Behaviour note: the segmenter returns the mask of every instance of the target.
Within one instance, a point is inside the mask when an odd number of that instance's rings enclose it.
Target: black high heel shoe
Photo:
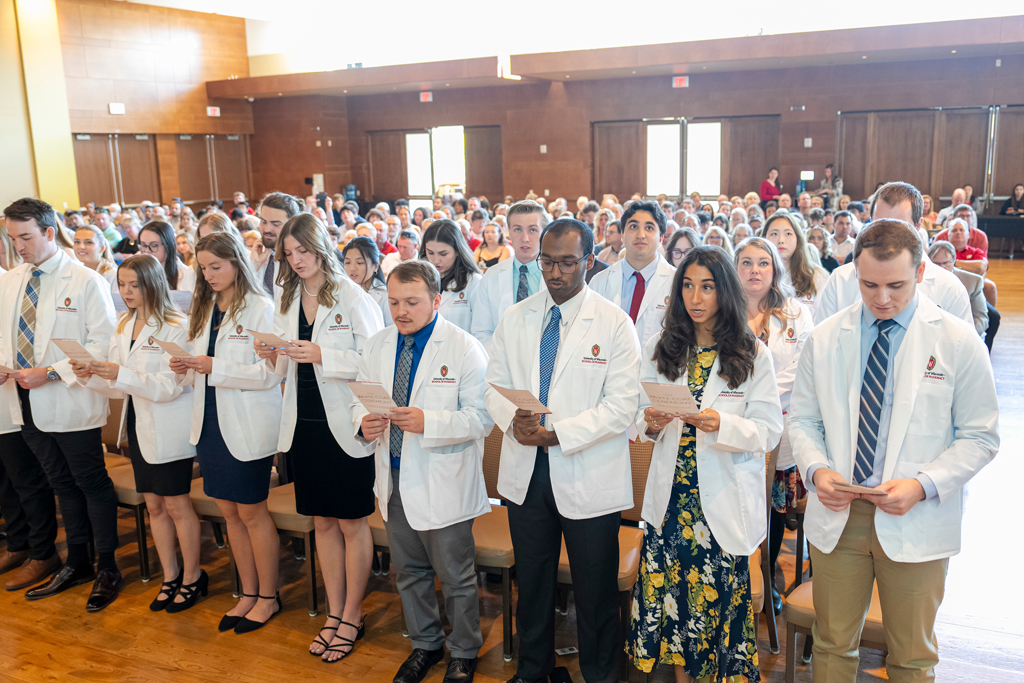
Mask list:
[[[152,601],[149,607],[150,610],[156,612],[163,610],[172,602],[176,594],[180,590],[183,581],[184,569],[180,567],[178,577],[169,582],[163,582],[162,586],[158,594],[157,598]],[[160,599],[160,595],[167,593],[170,595],[165,599]]]
[[[329,645],[321,655],[322,658],[330,652],[340,652],[343,654],[336,659],[321,659],[325,663],[336,663],[342,660],[352,653],[354,649],[355,643],[365,635],[365,617],[358,626],[349,622],[340,621],[339,628],[343,625],[355,628],[357,632],[354,640],[335,635],[335,639],[342,641],[337,645]]]
[[[179,588],[178,593],[185,598],[182,602],[173,602],[165,608],[168,613],[178,613],[186,610],[192,607],[197,601],[200,594],[204,597],[208,595],[208,588],[209,578],[205,570],[201,570],[200,575],[196,582],[187,585],[183,585]]]
[[[218,626],[218,630],[221,632],[232,630],[242,621],[243,617],[237,616],[224,615],[221,620]],[[246,594],[242,593],[242,597],[261,597],[257,594]]]
[[[275,600],[278,606],[278,610],[270,615],[265,622],[261,622],[251,620],[246,617],[242,617],[235,627],[234,630],[236,634],[243,634],[255,631],[263,627],[277,614],[283,609],[279,593],[274,596],[266,597],[268,596],[257,595],[258,599],[265,600]]]

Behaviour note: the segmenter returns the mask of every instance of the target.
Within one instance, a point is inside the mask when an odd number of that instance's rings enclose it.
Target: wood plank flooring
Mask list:
[[[364,605],[368,632],[348,658],[331,666],[307,654],[308,646],[327,615],[308,616],[302,564],[292,557],[290,543],[282,540],[281,569],[284,612],[258,632],[242,636],[215,630],[221,615],[233,606],[226,550],[217,550],[208,526],[204,525],[202,564],[211,575],[210,596],[182,615],[153,614],[147,609],[161,582],[153,544],[154,581],[144,585],[139,578],[133,520],[122,512],[119,529],[123,540],[118,556],[127,584],[119,600],[104,612],[92,616],[83,610],[90,586],[80,586],[52,599],[28,604],[21,593],[0,593],[0,682],[91,681],[144,683],[225,681],[283,683],[312,680],[346,680],[389,683],[411,649],[403,635],[401,611],[393,576],[372,577]],[[938,627],[942,660],[936,672],[939,683],[965,680],[998,683],[1024,680],[1024,558],[1018,533],[1020,482],[1024,480],[1024,461],[1019,456],[1024,437],[1024,262],[994,261],[989,275],[999,286],[1002,326],[992,354],[1001,405],[1002,453],[969,486],[963,532],[963,552],[951,561]],[[503,662],[500,587],[480,576],[482,624],[485,639],[476,680],[486,683],[504,682],[515,674],[515,664]],[[762,680],[777,683],[784,681],[784,654],[770,655],[762,619],[759,646]],[[863,649],[859,682],[885,680],[882,653]],[[568,616],[556,616],[556,647],[575,645],[575,613],[571,599]],[[781,562],[787,585],[794,578],[794,537],[787,537]],[[584,683],[575,656],[558,658],[577,683]],[[810,682],[812,669],[798,661],[796,681]],[[673,681],[671,671],[661,668],[651,679],[660,682]],[[440,683],[445,669],[438,665],[425,680]],[[785,613],[777,620],[784,644]]]

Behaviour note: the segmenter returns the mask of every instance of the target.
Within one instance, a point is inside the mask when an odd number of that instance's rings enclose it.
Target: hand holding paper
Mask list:
[[[87,364],[98,360],[92,356],[87,349],[76,340],[70,339],[52,339],[53,343],[63,352],[67,355],[70,360],[77,363]]]
[[[255,339],[273,348],[280,349],[294,344],[272,333],[259,332],[249,329],[245,330],[254,336]]]
[[[673,416],[684,416],[697,414],[701,410],[686,385],[666,384],[651,382],[642,382],[643,387],[653,407],[657,410]]]
[[[195,360],[195,356],[188,352],[178,344],[171,342],[166,342],[154,338],[153,342],[166,352],[173,358],[181,360]]]
[[[370,414],[388,416],[391,410],[398,407],[382,384],[369,382],[350,381],[346,384]]]
[[[529,411],[535,414],[551,414],[551,411],[530,392],[526,390],[509,389],[490,383],[489,385],[496,391],[512,403],[517,408],[521,410]]]
[[[831,481],[830,484],[835,489],[851,493],[873,496],[886,496],[888,492],[880,489],[867,487],[840,481]]]

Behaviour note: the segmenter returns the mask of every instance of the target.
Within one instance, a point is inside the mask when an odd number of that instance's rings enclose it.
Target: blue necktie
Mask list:
[[[854,483],[860,483],[866,480],[872,475],[877,444],[879,424],[887,377],[890,349],[889,334],[896,323],[893,319],[878,322],[879,333],[870,353],[863,378],[860,405],[860,413],[857,446],[857,454],[854,472]]]
[[[540,345],[540,394],[539,399],[541,403],[547,405],[549,389],[560,339],[560,323],[561,315],[560,308],[556,305],[551,310],[551,318],[543,333]],[[541,424],[546,425],[546,415],[541,415]]]
[[[409,389],[413,353],[414,335],[405,335],[403,348],[400,355],[393,385],[392,397],[397,407],[407,407],[408,403]],[[391,423],[390,427],[389,452],[390,457],[397,458],[401,456],[404,434],[402,429]]]
[[[528,275],[528,265],[520,265],[520,273],[516,298],[516,303],[518,303],[529,296]]]
[[[266,268],[264,274],[264,280],[263,285],[268,295],[272,297],[274,296],[274,276],[275,264],[274,251],[270,250]]]

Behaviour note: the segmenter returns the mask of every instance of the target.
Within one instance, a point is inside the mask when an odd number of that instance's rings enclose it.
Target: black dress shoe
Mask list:
[[[450,659],[444,679],[442,683],[472,683],[477,663],[477,658],[458,658],[453,656]]]
[[[440,662],[444,656],[444,647],[436,650],[427,650],[416,648],[402,665],[393,679],[393,683],[419,683],[424,679],[430,668]]]
[[[86,610],[91,613],[101,611],[115,601],[123,584],[122,574],[116,569],[111,570],[105,569],[97,573],[93,588],[86,606]]]
[[[783,600],[778,590],[773,585],[772,590],[772,599],[775,611],[777,614],[780,613],[783,608]]]
[[[95,579],[96,575],[91,566],[75,567],[65,564],[58,572],[51,577],[49,581],[26,592],[26,599],[30,601],[51,597],[75,586],[86,583]]]

